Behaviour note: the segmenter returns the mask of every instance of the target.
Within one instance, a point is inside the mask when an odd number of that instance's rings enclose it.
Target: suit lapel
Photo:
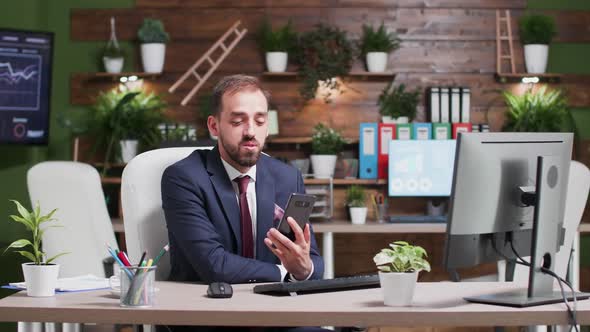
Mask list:
[[[256,188],[257,211],[256,254],[257,259],[268,262],[272,262],[276,261],[275,256],[270,251],[264,243],[264,239],[268,230],[276,225],[273,225],[274,212],[275,192],[275,184],[270,172],[266,164],[264,155],[262,155],[257,163]]]
[[[216,146],[207,156],[207,167],[213,187],[217,194],[223,206],[223,212],[228,220],[233,233],[234,239],[237,244],[238,251],[240,251],[241,246],[239,206],[237,201],[235,192],[226,171],[222,164],[218,149]]]

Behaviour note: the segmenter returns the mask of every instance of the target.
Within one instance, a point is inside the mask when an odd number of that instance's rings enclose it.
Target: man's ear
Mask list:
[[[219,131],[217,118],[215,116],[209,115],[207,119],[207,126],[209,131],[211,135],[215,136],[219,136]]]

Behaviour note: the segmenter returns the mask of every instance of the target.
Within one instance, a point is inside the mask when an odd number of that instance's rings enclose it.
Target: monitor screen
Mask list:
[[[29,144],[47,144],[48,140],[50,97],[53,35],[48,32],[36,32],[0,29],[0,143]]]
[[[455,140],[392,140],[389,144],[388,195],[393,197],[406,196],[418,196],[433,197],[450,196],[451,190],[456,142]]]

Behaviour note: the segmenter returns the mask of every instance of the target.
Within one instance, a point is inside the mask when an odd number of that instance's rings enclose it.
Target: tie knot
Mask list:
[[[242,194],[246,192],[248,184],[249,184],[250,178],[247,174],[246,176],[235,178],[234,180],[238,185],[239,190],[239,194]]]

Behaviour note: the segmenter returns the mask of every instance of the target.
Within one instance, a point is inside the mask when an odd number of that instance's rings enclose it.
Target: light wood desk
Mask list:
[[[442,234],[446,232],[446,223],[377,223],[373,221],[367,221],[367,223],[362,225],[354,225],[347,221],[328,221],[324,222],[317,222],[312,224],[315,233],[322,234],[322,254],[325,265],[324,278],[333,278],[335,261],[334,256],[334,246],[333,233],[399,233],[408,234],[423,233]],[[578,235],[575,239],[573,246],[574,250],[573,267],[574,283],[579,288],[579,252],[580,234],[586,233],[590,233],[590,223],[581,223],[578,229]]]
[[[119,300],[106,291],[83,292],[58,295],[50,298],[32,298],[21,292],[0,300],[0,321],[43,321],[81,323],[113,323],[234,326],[369,326],[427,327],[448,326],[509,326],[567,324],[567,313],[563,304],[554,304],[522,309],[469,303],[463,300],[464,296],[502,292],[518,288],[514,283],[452,283],[448,282],[418,283],[412,307],[384,307],[380,288],[373,289],[304,295],[293,297],[276,297],[252,293],[252,285],[234,285],[234,296],[230,299],[210,299],[205,297],[206,285],[158,282],[156,286],[161,290],[156,293],[156,304],[153,308],[137,309],[120,308]],[[590,325],[590,300],[578,301],[578,322],[583,325]]]

